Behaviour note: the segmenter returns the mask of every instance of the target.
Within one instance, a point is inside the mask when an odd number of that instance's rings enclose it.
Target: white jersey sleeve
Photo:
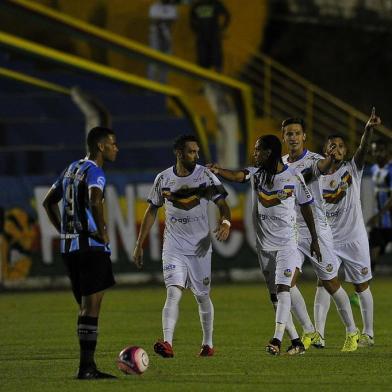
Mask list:
[[[252,176],[258,171],[258,169],[257,167],[249,166],[251,167],[247,167],[244,169],[243,170],[245,176],[244,178],[244,182],[248,182],[250,181]]]
[[[210,191],[207,192],[207,199],[212,201],[216,203],[219,199],[226,198],[228,194],[223,186],[221,182],[216,175],[212,173],[209,169],[205,168],[205,174],[209,180],[210,182],[209,186],[206,188]]]
[[[158,174],[154,181],[153,187],[151,188],[147,201],[151,204],[155,206],[160,207],[164,204],[164,199],[162,191],[162,187],[163,175],[161,172],[160,174]]]
[[[308,187],[306,186],[305,181],[301,173],[296,173],[296,177],[295,175],[296,181],[296,195],[297,203],[300,205],[304,205],[308,204],[313,203],[314,200],[310,191]]]

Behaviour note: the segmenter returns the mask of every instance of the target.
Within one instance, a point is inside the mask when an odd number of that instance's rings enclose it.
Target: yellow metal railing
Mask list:
[[[111,79],[159,93],[164,94],[172,98],[190,119],[200,140],[202,150],[207,160],[211,159],[206,133],[199,118],[192,110],[186,97],[181,90],[142,78],[138,76],[103,65],[92,62],[91,61],[50,48],[38,44],[0,31],[0,43],[14,49],[21,50],[32,55],[37,55],[43,58],[55,61],[66,65]],[[7,70],[9,76],[17,77],[22,80],[22,75],[17,75],[16,72]],[[36,82],[38,83],[38,79],[26,76],[24,76],[25,81]],[[52,89],[56,87],[53,83]]]
[[[26,10],[36,15],[47,18],[74,30],[105,42],[110,43],[113,49],[118,48],[122,49],[123,53],[125,48],[128,53],[135,53],[144,56],[150,60],[157,61],[168,66],[204,80],[220,84],[240,92],[241,100],[243,105],[244,131],[247,141],[249,150],[251,148],[250,143],[251,138],[250,136],[254,126],[254,115],[252,90],[248,85],[237,80],[203,68],[184,60],[159,52],[139,43],[108,31],[104,30],[80,20],[34,2],[26,0],[3,0],[5,3],[21,9]]]
[[[351,149],[356,148],[370,114],[371,107],[369,107],[369,115],[362,112],[312,83],[270,57],[261,53],[253,53],[254,61],[246,71],[246,77],[252,86],[256,104],[255,111],[264,116],[279,119],[296,116],[303,117],[307,123],[308,139],[314,144],[320,146],[327,134],[339,132],[346,135]],[[392,136],[392,131],[384,126],[376,127],[376,132],[391,140]],[[243,48],[236,47],[234,52],[243,51]],[[230,57],[234,62],[236,57],[233,52]]]

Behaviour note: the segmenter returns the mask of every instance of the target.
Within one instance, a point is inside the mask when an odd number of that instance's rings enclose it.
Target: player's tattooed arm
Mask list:
[[[216,203],[219,209],[220,215],[220,223],[218,227],[214,230],[217,240],[222,241],[226,240],[228,237],[230,232],[231,222],[231,214],[230,209],[225,199],[219,199]]]
[[[56,188],[52,187],[47,194],[44,199],[42,204],[47,214],[50,221],[59,233],[61,232],[61,216],[59,208],[57,203],[62,199],[58,192]]]
[[[362,136],[360,144],[354,155],[354,159],[356,166],[361,170],[364,166],[365,162],[365,158],[370,146],[370,142],[373,135],[374,126],[375,127],[381,124],[381,119],[377,116],[375,111],[375,107],[373,107],[370,117],[367,123],[366,122],[365,130]]]
[[[205,166],[215,174],[218,175],[228,181],[235,182],[244,182],[246,174],[243,170],[233,170],[225,169],[221,167],[216,163],[212,163],[214,164],[208,164]]]
[[[145,212],[141,225],[137,241],[136,242],[133,254],[133,261],[135,265],[140,269],[143,265],[143,246],[144,242],[148,235],[155,221],[157,213],[159,207],[150,203]]]
[[[311,236],[311,255],[316,257],[320,263],[322,259],[320,250],[318,242],[318,239],[313,216],[312,210],[309,204],[305,204],[300,206],[300,209],[303,216],[306,224],[310,232]]]

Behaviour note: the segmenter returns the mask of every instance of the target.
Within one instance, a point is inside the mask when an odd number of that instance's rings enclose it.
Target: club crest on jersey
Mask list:
[[[203,280],[203,284],[206,286],[208,286],[210,283],[210,278],[209,277],[205,277]]]
[[[333,270],[333,265],[332,264],[328,264],[326,267],[326,271],[328,272],[332,272]]]
[[[292,276],[292,272],[291,269],[287,269],[284,271],[284,275],[287,277],[291,277]]]
[[[329,184],[332,189],[323,189],[323,197],[327,204],[336,204],[340,202],[346,195],[347,190],[351,186],[352,182],[352,178],[349,172],[345,170],[345,173],[341,176],[341,180],[337,186],[337,181],[333,180]]]
[[[363,275],[367,275],[369,271],[367,267],[365,267],[361,269],[361,274]]]

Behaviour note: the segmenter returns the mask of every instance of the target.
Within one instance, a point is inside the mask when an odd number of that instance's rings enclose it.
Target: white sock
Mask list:
[[[295,286],[290,288],[291,302],[291,310],[294,315],[300,323],[305,333],[314,332],[315,330],[314,326],[309,316],[304,299],[299,289]]]
[[[330,303],[331,297],[327,290],[323,287],[317,287],[314,303],[314,317],[316,329],[324,339],[325,335],[325,328],[327,316],[330,307]]]
[[[369,287],[365,291],[361,292],[356,292],[359,298],[362,317],[363,323],[363,333],[368,335],[374,338],[373,321],[373,297]]]
[[[179,303],[182,296],[182,290],[175,286],[168,286],[167,289],[167,296],[166,301],[164,307],[162,311],[163,339],[172,345],[174,331],[178,317],[179,311]]]
[[[289,315],[285,328],[285,329],[289,336],[291,340],[294,340],[299,338],[299,336],[295,326],[293,320],[291,312],[290,311]],[[277,302],[272,302],[275,312],[277,308]]]
[[[345,290],[341,286],[332,296],[339,314],[343,322],[346,327],[346,332],[351,333],[356,331],[356,328],[351,307],[348,296]]]
[[[290,313],[291,303],[291,298],[289,292],[284,291],[277,293],[278,305],[276,311],[276,316],[275,321],[276,321],[274,338],[278,339],[282,341],[286,324]]]
[[[199,306],[199,313],[203,334],[203,338],[202,345],[207,345],[213,347],[212,337],[213,333],[214,311],[214,307],[210,298],[209,295],[204,295],[200,296],[195,296],[197,302]]]

